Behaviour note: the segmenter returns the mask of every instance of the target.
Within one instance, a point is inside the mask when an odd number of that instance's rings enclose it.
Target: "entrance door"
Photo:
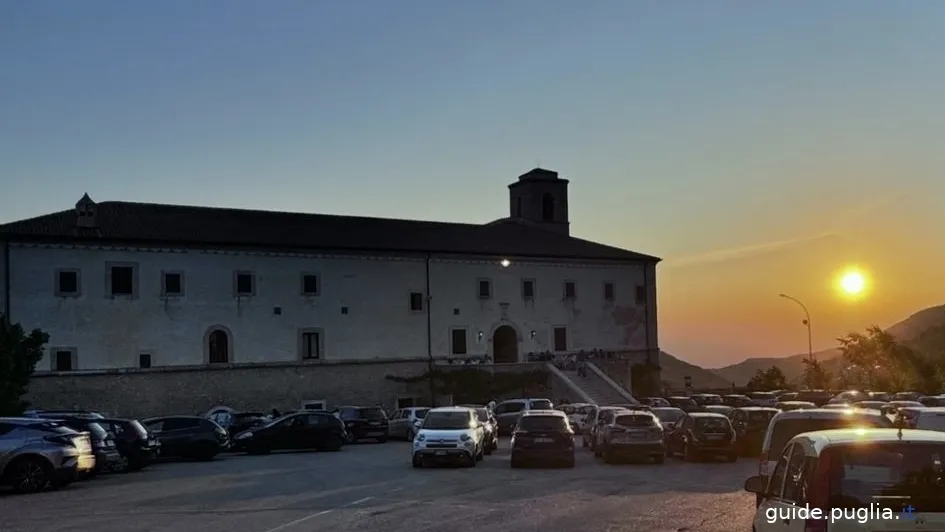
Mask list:
[[[495,330],[493,338],[493,359],[495,363],[518,363],[518,339],[516,331],[511,326],[503,325]]]

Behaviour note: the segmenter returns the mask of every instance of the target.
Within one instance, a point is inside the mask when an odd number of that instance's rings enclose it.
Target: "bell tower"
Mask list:
[[[540,168],[536,168],[520,176],[516,182],[508,185],[510,198],[510,218],[525,221],[566,235],[570,235],[568,208],[568,180],[560,178],[557,172]]]

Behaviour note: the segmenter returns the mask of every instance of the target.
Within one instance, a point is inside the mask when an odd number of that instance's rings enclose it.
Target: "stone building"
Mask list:
[[[152,204],[115,201],[95,203],[87,194],[71,209],[0,226],[0,312],[27,328],[40,327],[51,337],[31,388],[31,398],[38,407],[95,407],[136,414],[201,409],[223,402],[251,408],[297,408],[301,401],[340,403],[406,403],[422,394],[383,376],[417,374],[437,359],[474,357],[498,364],[527,363],[529,353],[601,349],[639,352],[643,360],[658,353],[655,268],[660,259],[572,237],[569,230],[567,181],[551,171],[536,168],[509,185],[510,216],[490,223],[470,224]]]

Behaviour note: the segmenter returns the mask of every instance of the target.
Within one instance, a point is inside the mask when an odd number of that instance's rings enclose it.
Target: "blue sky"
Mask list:
[[[907,233],[945,221],[937,209],[945,190],[945,68],[945,3],[926,1],[679,2],[534,0],[458,2],[201,1],[7,2],[0,10],[0,222],[68,208],[86,191],[96,200],[128,200],[483,222],[507,215],[506,183],[538,164],[571,178],[572,226],[576,235],[666,257],[661,316],[665,346],[699,350],[685,330],[698,319],[702,331],[713,331],[709,308],[725,291],[707,297],[704,318],[675,319],[674,302],[708,281],[691,269],[706,257],[738,263],[759,250],[767,254],[833,231],[857,212],[858,227],[890,228]],[[766,344],[737,347],[722,344],[688,358],[712,360],[755,353]],[[945,283],[901,308],[945,301]],[[783,351],[793,335],[770,348]],[[823,343],[837,336],[828,328]]]

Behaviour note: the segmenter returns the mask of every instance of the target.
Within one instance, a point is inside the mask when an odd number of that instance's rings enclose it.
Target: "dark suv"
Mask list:
[[[115,442],[119,452],[127,462],[127,471],[136,471],[147,467],[157,456],[160,446],[159,442],[145,428],[139,421],[131,419],[104,419],[97,422],[114,435]]]
[[[341,406],[334,413],[345,425],[348,443],[355,443],[364,439],[373,439],[383,444],[389,439],[389,421],[385,411],[380,407]]]
[[[213,421],[205,418],[194,416],[169,416],[143,420],[142,424],[155,435],[160,444],[160,457],[175,457],[193,459],[204,461],[212,460],[215,456],[229,448],[229,435],[225,429]]]
[[[729,418],[721,414],[696,412],[688,414],[677,423],[673,432],[668,439],[667,453],[681,455],[685,461],[695,461],[701,457],[724,455],[729,462],[736,462],[738,455],[735,445],[736,439],[736,433]]]
[[[550,462],[560,464],[570,468],[575,466],[574,434],[567,417],[563,412],[552,410],[531,410],[522,414],[513,432],[511,443],[511,467],[517,468],[532,462]]]

